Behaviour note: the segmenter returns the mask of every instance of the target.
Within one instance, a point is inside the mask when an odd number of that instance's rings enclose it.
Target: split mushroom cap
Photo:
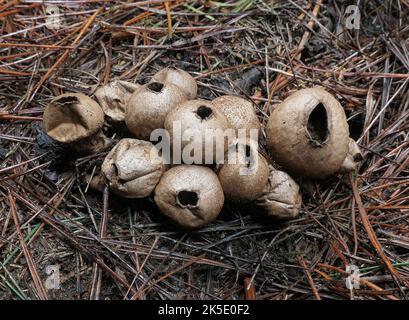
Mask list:
[[[282,219],[291,219],[297,217],[301,208],[302,198],[299,186],[286,172],[277,170],[272,166],[270,164],[269,169],[270,173],[269,174],[268,181],[263,192],[262,196],[257,199],[254,203],[256,209],[260,209],[264,213],[275,218]]]
[[[179,87],[183,91],[184,91],[187,96],[189,100],[195,99],[197,95],[197,84],[195,79],[187,72],[181,69],[173,67],[168,67],[159,71],[152,77],[152,81],[165,82],[171,83]]]
[[[125,122],[130,132],[134,134],[138,139],[149,140],[152,131],[164,127],[164,122],[167,114],[174,108],[182,102],[188,99],[187,98],[186,94],[173,84],[165,82],[151,82],[142,86],[133,93],[129,99],[127,104],[126,111]]]
[[[141,85],[121,80],[115,80],[107,84],[98,88],[95,92],[95,96],[103,110],[106,115],[115,121],[124,121],[125,119],[126,104],[131,95]]]
[[[171,219],[180,226],[187,229],[193,229],[201,227],[215,220],[219,214],[224,204],[224,196],[222,188],[216,174],[208,167],[191,165],[180,165],[170,169],[165,172],[155,190],[154,200],[162,213]]]
[[[347,155],[341,167],[340,172],[348,172],[355,171],[358,163],[363,159],[362,154],[358,145],[351,137],[349,140],[348,151]]]
[[[228,120],[232,128],[237,130],[244,129],[246,130],[246,136],[250,136],[250,130],[253,129],[257,132],[257,136],[261,128],[261,125],[256,114],[251,102],[237,96],[225,95],[217,98],[212,101],[212,104],[221,111],[222,111]]]
[[[193,163],[198,164],[212,164],[224,159],[224,154],[227,149],[227,137],[224,131],[230,128],[228,121],[224,114],[216,108],[208,101],[198,99],[186,101],[181,104],[167,115],[165,122],[165,128],[169,134],[170,142],[180,141],[182,154],[182,159],[184,163],[189,164]]]
[[[48,104],[44,111],[43,118],[43,126],[46,133],[52,138],[58,142],[68,144],[80,153],[87,153],[94,152],[106,146],[107,140],[101,131],[104,119],[104,114],[97,102],[85,95],[80,93],[67,93],[56,97]]]
[[[120,140],[118,144],[108,153],[102,165],[102,172],[107,181],[109,186],[113,193],[126,198],[140,198],[147,197],[152,192],[159,181],[164,171],[165,167],[163,163],[163,159],[159,156],[158,151],[151,142],[128,138]]]
[[[235,203],[243,203],[250,202],[257,199],[262,195],[268,180],[269,174],[269,170],[267,161],[258,151],[258,143],[251,140],[246,141],[238,141],[230,146],[226,155],[225,162],[218,171],[218,177],[222,186],[226,198]]]
[[[78,93],[66,93],[55,98],[47,106],[44,111],[43,120],[44,129],[49,136],[55,140],[62,143],[68,143],[77,141],[91,136],[101,130],[104,119],[104,115],[102,110],[98,103],[85,95]]]
[[[266,128],[267,144],[273,159],[284,168],[292,173],[312,178],[322,179],[337,172],[345,159],[348,151],[349,137],[349,131],[346,117],[343,109],[335,97],[320,87],[300,90],[288,97],[272,111]]]

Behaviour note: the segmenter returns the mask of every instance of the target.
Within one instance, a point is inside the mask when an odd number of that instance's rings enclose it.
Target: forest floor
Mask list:
[[[0,1],[0,299],[389,299],[406,299],[409,286],[409,3],[405,0],[368,0],[359,2],[360,17],[351,18],[357,7],[347,7],[357,1],[244,0],[234,1],[81,1],[74,5],[65,0],[50,8],[34,1]],[[80,92],[92,96],[97,87],[116,78],[145,84],[158,69],[171,65],[187,70],[198,80],[199,98],[210,99],[225,94],[237,94],[253,101],[261,123],[265,124],[273,107],[296,90],[320,85],[337,97],[347,113],[351,136],[358,141],[364,157],[356,173],[336,175],[322,182],[299,180],[303,194],[302,209],[298,219],[277,223],[227,203],[215,223],[197,231],[184,232],[170,224],[157,210],[152,200],[123,200],[111,194],[92,192],[83,177],[98,170],[106,152],[77,159],[51,141],[42,130],[41,121],[44,108],[52,98],[65,92]],[[356,288],[348,290],[346,280],[352,267],[357,273]],[[59,285],[52,289],[53,271],[60,274]],[[107,122],[103,131],[113,139],[113,127]],[[59,12],[59,19],[50,21],[50,11]],[[260,142],[265,149],[265,131]]]

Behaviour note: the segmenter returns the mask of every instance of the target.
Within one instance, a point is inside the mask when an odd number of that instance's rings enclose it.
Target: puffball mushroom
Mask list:
[[[138,139],[149,140],[151,132],[156,129],[163,128],[166,115],[175,107],[187,99],[186,94],[173,84],[166,82],[151,82],[142,86],[133,93],[127,103],[125,121],[127,127],[130,132],[135,135]]]
[[[225,95],[217,98],[212,101],[212,104],[224,114],[228,120],[232,128],[237,130],[244,129],[246,130],[246,136],[250,137],[250,130],[254,129],[257,134],[257,140],[258,138],[258,133],[261,129],[261,125],[255,112],[251,102],[237,96]]]
[[[199,99],[186,101],[181,104],[167,115],[165,122],[165,128],[169,134],[171,143],[180,142],[182,154],[182,160],[187,164],[212,164],[224,158],[224,154],[227,149],[227,137],[225,134],[225,130],[229,129],[229,124],[227,119],[222,112],[213,106],[211,102]]]
[[[43,126],[45,131],[51,138],[72,148],[80,154],[87,154],[96,152],[105,147],[108,141],[101,131],[103,125],[104,117],[103,111],[96,101],[81,93],[67,93],[56,97],[46,106],[43,116]]]
[[[287,98],[272,111],[266,128],[267,144],[273,159],[284,168],[292,173],[312,178],[322,179],[337,172],[340,168],[346,157],[348,151],[349,137],[349,131],[346,116],[342,107],[335,97],[320,87],[298,90]]]
[[[113,120],[118,122],[126,120],[125,119],[126,104],[131,95],[141,85],[121,80],[115,80],[107,84],[98,88],[95,92],[95,96],[103,110],[105,114]]]
[[[268,181],[262,194],[259,198],[254,201],[255,209],[260,209],[263,213],[275,218],[282,219],[291,219],[297,217],[301,208],[302,198],[299,186],[286,172],[275,169],[271,164],[269,167],[269,174]]]
[[[257,199],[262,195],[268,180],[269,172],[267,160],[258,152],[258,144],[253,141],[249,140],[247,141],[238,141],[230,146],[226,155],[225,162],[218,171],[218,177],[222,186],[226,198],[235,203],[243,203],[250,202]]]
[[[360,149],[358,145],[354,140],[350,138],[349,141],[348,148],[348,152],[346,157],[341,167],[340,172],[350,172],[356,170],[356,169],[358,162],[362,160],[362,155]]]
[[[153,191],[160,179],[163,173],[165,168],[162,157],[158,155],[158,151],[153,144],[147,141],[126,138],[121,140],[107,155],[102,165],[102,172],[107,181],[109,186],[113,193],[126,198],[140,198],[147,197]]]
[[[152,81],[165,82],[171,83],[179,87],[183,91],[184,91],[187,96],[189,100],[195,99],[197,95],[197,84],[195,79],[187,72],[181,69],[173,67],[168,67],[159,71],[152,77]]]
[[[171,219],[180,226],[187,229],[193,229],[201,227],[215,220],[219,214],[224,204],[224,196],[222,188],[216,174],[208,167],[192,165],[180,165],[170,169],[164,173],[160,181],[155,190],[154,200],[162,213]]]

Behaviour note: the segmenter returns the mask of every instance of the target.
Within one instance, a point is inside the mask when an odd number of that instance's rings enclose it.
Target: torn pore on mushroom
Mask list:
[[[272,158],[288,172],[313,178],[322,179],[337,172],[345,159],[348,151],[349,135],[349,130],[345,113],[340,104],[335,97],[320,87],[299,90],[288,97],[273,110],[268,121],[266,130],[267,144]]]
[[[223,206],[224,200],[224,196],[222,188],[216,174],[210,169],[204,166],[186,165],[180,165],[170,169],[165,172],[155,190],[154,200],[162,213],[171,219],[180,226],[187,229],[193,229],[201,227],[215,220],[219,214]]]
[[[171,143],[180,143],[183,152],[182,157],[183,162],[189,164],[212,164],[224,158],[224,153],[227,149],[227,138],[224,131],[231,128],[224,114],[212,105],[209,101],[198,99],[183,102],[166,117],[164,126],[169,134]]]

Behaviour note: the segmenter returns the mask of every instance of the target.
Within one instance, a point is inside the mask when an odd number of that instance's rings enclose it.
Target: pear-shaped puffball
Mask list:
[[[335,97],[320,87],[300,90],[290,96],[275,108],[271,114],[266,128],[267,144],[272,158],[285,169],[291,173],[313,178],[322,179],[339,171],[348,153],[349,135],[349,130],[346,117],[343,109]]]
[[[159,156],[158,151],[151,142],[128,138],[120,140],[118,144],[108,153],[102,165],[102,172],[107,181],[111,191],[120,196],[127,198],[141,198],[149,196],[156,186],[160,179],[165,169],[163,159]]]
[[[171,144],[180,142],[183,163],[190,164],[214,164],[219,160],[223,160],[225,151],[227,150],[228,136],[229,123],[223,113],[213,106],[211,102],[199,99],[186,101],[181,104],[167,115],[165,122],[165,128],[169,134]]]
[[[154,199],[161,212],[180,226],[187,229],[193,229],[205,226],[217,218],[223,206],[224,201],[224,197],[222,188],[216,174],[208,167],[191,165],[179,165],[168,170],[164,174],[156,188]]]
[[[88,154],[96,152],[103,148],[107,145],[108,141],[101,131],[103,125],[104,117],[103,111],[97,102],[85,95],[80,93],[67,93],[56,97],[48,104],[44,111],[43,118],[43,124],[44,130],[51,138],[72,148],[77,152],[81,154]]]
[[[128,130],[135,135],[138,139],[149,140],[151,134],[155,129],[164,128],[164,122],[168,113],[182,102],[187,100],[186,94],[173,84],[165,82],[152,82],[142,86],[133,93],[127,103],[125,121]]]
[[[197,95],[197,84],[195,79],[187,72],[181,69],[173,67],[168,67],[159,71],[152,77],[152,81],[165,82],[171,83],[179,87],[183,91],[184,91],[187,96],[189,100],[195,99]]]
[[[233,128],[239,132],[239,130],[246,130],[245,136],[250,137],[254,137],[257,142],[258,136],[261,126],[261,125],[255,112],[252,103],[249,101],[237,96],[225,95],[217,98],[212,101],[212,104],[221,111],[222,111],[228,120],[232,128]],[[251,134],[251,130],[255,131]]]
[[[235,203],[247,203],[257,199],[262,195],[268,180],[269,172],[267,160],[258,152],[258,143],[247,138],[247,141],[238,141],[230,146],[226,155],[224,163],[218,171],[218,177],[222,186],[225,195],[227,199]]]

